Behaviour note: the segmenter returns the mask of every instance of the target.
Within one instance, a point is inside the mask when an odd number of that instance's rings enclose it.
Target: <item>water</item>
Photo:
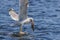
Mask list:
[[[14,27],[10,25],[15,23],[15,21],[10,18],[8,11],[9,8],[14,8],[14,9],[18,14],[19,10],[19,3],[18,5],[19,0],[2,0],[4,1],[0,0],[0,40],[60,40],[60,0],[29,0],[28,14],[29,17],[33,17],[34,19],[35,26],[35,30],[34,33],[31,29],[30,24],[24,25],[23,27],[23,31],[27,32],[30,34],[20,37],[15,37],[11,36],[13,32],[14,33],[19,32],[19,26],[14,26]]]

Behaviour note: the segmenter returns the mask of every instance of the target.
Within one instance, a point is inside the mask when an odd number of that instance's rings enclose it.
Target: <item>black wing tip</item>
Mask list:
[[[7,11],[9,11],[13,10],[13,8],[11,8]]]

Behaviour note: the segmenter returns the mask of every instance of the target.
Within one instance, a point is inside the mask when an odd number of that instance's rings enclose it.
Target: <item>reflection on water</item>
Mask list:
[[[8,35],[14,38],[17,38],[19,40],[34,40],[34,35],[32,35],[28,33],[24,34],[25,35],[21,35],[17,32],[13,32],[15,33],[10,33],[12,34]]]
[[[10,25],[15,23],[15,21],[13,21],[10,17],[8,13],[8,9],[10,8],[14,8],[14,9],[18,14],[19,10],[19,4],[18,6],[19,2],[18,4],[19,0],[2,0],[4,1],[0,0],[0,40],[60,40],[60,0],[29,0],[28,14],[29,17],[33,17],[34,19],[35,27],[35,31],[33,31],[35,32],[31,31],[31,28],[29,24],[23,26],[23,30],[24,32],[28,32],[29,34],[21,36],[22,37],[15,37],[17,35],[15,33],[19,32],[20,29],[19,28],[21,27],[17,26],[12,26]],[[15,36],[10,36],[14,34]]]

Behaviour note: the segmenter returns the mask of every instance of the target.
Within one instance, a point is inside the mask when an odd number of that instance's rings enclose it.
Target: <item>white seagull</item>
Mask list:
[[[9,14],[13,20],[18,21],[20,24],[20,32],[18,33],[22,34],[25,34],[25,32],[22,32],[22,26],[25,24],[31,23],[31,27],[34,32],[34,22],[33,18],[27,16],[27,10],[28,0],[20,0],[19,3],[20,7],[20,11],[19,15],[15,12],[13,8],[10,8],[9,10]]]

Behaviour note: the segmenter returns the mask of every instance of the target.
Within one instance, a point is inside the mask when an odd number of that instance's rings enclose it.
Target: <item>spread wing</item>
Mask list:
[[[27,17],[27,12],[28,0],[20,0],[19,5],[20,3],[20,11],[19,15],[12,9],[13,8],[9,9],[9,14],[13,20],[18,21],[22,21],[26,19]]]
[[[10,10],[9,8],[9,14],[13,20],[18,21],[19,21],[19,17],[18,14],[14,11],[15,10],[11,8]]]
[[[28,0],[20,0],[20,10],[19,17],[19,21],[22,21],[26,19],[27,17],[27,10]]]

